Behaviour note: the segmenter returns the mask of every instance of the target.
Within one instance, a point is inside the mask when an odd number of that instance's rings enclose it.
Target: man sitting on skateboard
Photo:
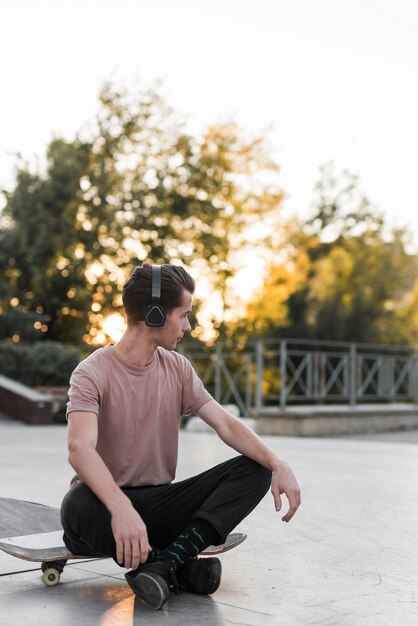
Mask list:
[[[67,412],[69,459],[77,474],[62,504],[61,511],[65,545],[74,553],[96,556],[112,556],[120,565],[132,570],[125,577],[138,598],[157,609],[167,601],[170,589],[211,595],[218,588],[221,577],[221,564],[218,558],[196,558],[207,546],[222,543],[230,532],[255,508],[270,486],[277,511],[281,509],[281,494],[286,494],[290,507],[282,519],[288,523],[300,505],[300,490],[290,467],[271,450],[252,430],[218,404],[206,390],[188,360],[175,351],[176,345],[191,328],[188,317],[191,311],[194,280],[183,268],[171,265],[153,266],[145,264],[135,269],[123,287],[123,302],[127,318],[127,328],[119,342],[99,349],[78,365],[71,377]],[[241,455],[189,479],[173,483],[176,470],[180,416],[195,413],[215,430],[219,437]]]

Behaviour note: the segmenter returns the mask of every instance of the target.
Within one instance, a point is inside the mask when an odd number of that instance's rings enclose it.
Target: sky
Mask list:
[[[0,4],[0,66],[2,89],[0,104],[0,188],[12,187],[16,152],[32,163],[42,162],[47,144],[55,135],[71,139],[96,115],[100,86],[109,80],[133,89],[161,80],[162,90],[170,104],[186,118],[192,132],[198,132],[211,123],[233,119],[249,133],[268,132],[271,149],[281,169],[278,179],[287,196],[282,211],[306,217],[313,199],[313,189],[321,165],[334,160],[336,173],[346,168],[359,177],[361,189],[385,216],[390,226],[407,226],[418,249],[418,204],[416,192],[418,129],[418,5],[417,0],[213,0],[206,2],[199,0],[2,0]]]

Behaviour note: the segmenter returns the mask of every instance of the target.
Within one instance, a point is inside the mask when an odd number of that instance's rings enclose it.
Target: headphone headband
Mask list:
[[[152,282],[151,295],[151,299],[153,303],[155,302],[159,303],[161,296],[161,265],[152,265]]]

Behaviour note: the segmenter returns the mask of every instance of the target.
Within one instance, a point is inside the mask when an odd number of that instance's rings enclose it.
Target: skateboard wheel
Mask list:
[[[58,584],[60,580],[60,573],[58,569],[53,567],[51,567],[46,569],[45,570],[42,577],[43,582],[47,586],[54,586]]]

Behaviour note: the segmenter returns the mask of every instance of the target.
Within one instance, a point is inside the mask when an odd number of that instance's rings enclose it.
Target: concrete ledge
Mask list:
[[[329,436],[347,434],[354,434],[414,429],[418,429],[418,405],[413,404],[387,404],[375,405],[358,405],[351,407],[347,405],[288,407],[284,410],[274,407],[261,409],[254,412],[257,422],[257,430],[260,434],[271,435],[296,436]]]
[[[0,375],[0,410],[11,417],[15,418],[30,424],[48,424],[53,422],[53,400],[50,396],[35,390],[21,383],[15,381],[5,376]]]

